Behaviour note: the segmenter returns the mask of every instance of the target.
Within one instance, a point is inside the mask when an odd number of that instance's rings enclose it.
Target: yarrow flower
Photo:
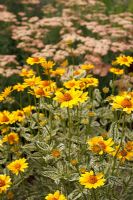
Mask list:
[[[113,138],[110,138],[106,140],[104,140],[102,136],[97,136],[95,137],[94,137],[88,140],[88,142],[87,142],[89,146],[89,150],[90,150],[95,153],[101,155],[105,153],[110,153],[114,151],[114,148],[113,150],[112,146],[114,143],[112,139]]]
[[[45,199],[48,200],[67,200],[66,197],[57,190],[54,194],[51,193],[46,196]]]
[[[86,172],[82,174],[81,173],[81,177],[79,179],[80,184],[84,186],[86,186],[84,187],[90,189],[94,188],[97,189],[95,188],[100,187],[104,185],[106,180],[107,179],[102,178],[104,177],[104,174],[103,173],[99,173],[95,174],[92,170],[90,172]]]
[[[10,176],[4,175],[5,174],[0,174],[0,193],[6,192],[8,188],[9,188],[11,184],[11,180]]]
[[[14,161],[7,165],[7,168],[11,171],[13,171],[11,172],[17,175],[21,172],[24,172],[27,167],[28,169],[28,163],[27,163],[25,158],[21,158],[23,159],[19,159]]]
[[[116,63],[120,65],[124,65],[128,67],[130,67],[130,66],[133,62],[133,57],[129,56],[121,55],[116,58]]]

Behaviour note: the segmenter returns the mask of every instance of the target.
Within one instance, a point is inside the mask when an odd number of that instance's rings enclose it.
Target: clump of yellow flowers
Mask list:
[[[112,63],[109,72],[113,79],[106,85],[102,85],[100,77],[99,78],[92,73],[95,66],[91,63],[82,63],[78,66],[73,66],[69,67],[69,61],[65,60],[60,63],[56,63],[52,60],[41,57],[29,57],[25,62],[29,65],[29,69],[23,68],[20,75],[22,81],[11,86],[6,87],[0,94],[0,103],[6,106],[6,101],[10,102],[10,99],[14,99],[16,110],[12,109],[4,109],[0,111],[0,154],[1,158],[0,191],[1,198],[8,199],[19,199],[21,193],[23,199],[70,200],[78,199],[80,200],[117,199],[118,195],[118,188],[120,192],[119,199],[132,199],[131,189],[132,185],[133,138],[132,133],[133,95],[132,85],[125,91],[120,91],[114,82],[125,76],[130,76],[127,69],[133,64],[133,57],[124,55],[120,55]],[[17,93],[19,98],[14,98]]]

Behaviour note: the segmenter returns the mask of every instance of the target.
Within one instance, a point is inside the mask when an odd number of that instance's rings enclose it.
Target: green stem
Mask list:
[[[71,148],[71,119],[70,110],[71,109],[67,108],[68,117],[68,121],[69,125],[68,123],[69,129],[69,136],[68,134],[69,142],[68,146],[69,154],[68,152],[69,158],[70,161]]]

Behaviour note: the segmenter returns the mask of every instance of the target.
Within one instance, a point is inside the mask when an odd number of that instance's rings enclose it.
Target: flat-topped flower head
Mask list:
[[[46,62],[42,62],[41,65],[46,71],[52,69],[55,64],[53,61],[44,61]]]
[[[64,82],[64,86],[69,89],[75,88],[79,89],[79,81],[78,81],[74,79]]]
[[[27,64],[31,65],[38,64],[42,63],[46,61],[45,58],[39,57],[30,57],[26,60]]]
[[[10,112],[5,110],[6,111],[0,112],[0,124],[10,124],[14,123],[16,119],[12,116],[12,112],[11,114]]]
[[[74,89],[70,89],[72,90],[68,90],[61,92],[63,91],[58,91],[55,93],[56,97],[55,95],[54,100],[58,101],[61,105],[61,107],[66,107],[73,108],[74,105],[78,105],[80,101],[80,103],[82,103],[87,100],[88,96],[87,98],[88,93],[86,92],[87,93],[83,93],[83,91],[76,90]]]
[[[113,109],[117,109],[122,110],[127,113],[130,114],[133,110],[133,97],[130,96],[130,95],[122,94],[124,95],[119,95],[112,97],[113,102],[111,104]]]
[[[19,137],[17,133],[13,132],[9,133],[9,134],[4,136],[2,140],[4,142],[2,143],[7,142],[11,145],[19,142]]]
[[[123,65],[128,66],[126,67],[130,67],[130,66],[133,62],[133,57],[129,56],[121,55],[116,58],[116,63],[122,66]]]
[[[66,70],[67,69],[62,68],[58,68],[55,70],[53,70],[50,72],[53,77],[57,76],[61,76],[65,74]]]
[[[79,81],[79,85],[80,89],[84,89],[90,87],[97,87],[99,83],[98,79],[96,78],[91,77],[87,77],[85,78],[81,78]]]
[[[109,71],[113,73],[113,74],[120,75],[124,74],[124,70],[123,69],[115,68],[111,67]]]
[[[35,86],[40,84],[41,80],[41,78],[40,77],[36,77],[34,76],[30,78],[25,78],[24,81],[24,85],[28,87],[28,86],[31,87]]]
[[[7,191],[7,190],[10,186],[11,184],[11,180],[9,176],[2,174],[0,174],[0,194]]]
[[[22,69],[21,74],[20,72],[20,76],[25,77],[31,77],[35,75],[35,72],[31,69],[32,70]]]
[[[104,185],[106,180],[107,179],[102,178],[104,177],[104,174],[103,173],[99,173],[95,174],[92,170],[90,172],[86,172],[82,174],[81,173],[81,177],[79,179],[80,184],[84,186],[85,188],[92,189],[92,188],[97,189],[95,188],[100,187]]]
[[[133,150],[131,149],[127,149],[127,146],[124,147],[126,148],[123,148],[118,145],[118,146],[115,147],[115,151],[111,154],[114,156],[116,156],[120,161],[121,159],[121,163],[122,162],[126,161],[124,160],[133,161]]]
[[[113,138],[110,138],[106,140],[103,140],[105,139],[101,136],[97,136],[95,137],[94,137],[88,140],[88,142],[87,142],[89,146],[89,150],[90,150],[95,153],[101,155],[105,153],[110,153],[114,151],[114,149],[112,147],[114,143],[112,139]]]
[[[89,71],[87,70],[90,70],[94,68],[94,65],[92,64],[83,64],[82,66],[81,64],[81,69]]]
[[[57,190],[54,194],[51,193],[46,196],[45,199],[46,200],[67,200],[66,197]]]
[[[24,172],[27,167],[28,169],[28,163],[27,163],[25,158],[21,158],[23,159],[19,159],[14,161],[7,165],[7,168],[13,173],[17,175],[21,172]]]

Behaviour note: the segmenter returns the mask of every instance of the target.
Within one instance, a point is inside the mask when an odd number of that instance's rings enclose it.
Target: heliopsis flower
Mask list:
[[[17,90],[19,92],[24,91],[24,90],[26,87],[26,85],[18,83],[17,84],[13,86],[13,90]]]
[[[80,184],[86,186],[84,187],[90,189],[100,187],[104,185],[106,180],[106,179],[103,178],[104,174],[103,173],[99,173],[95,174],[92,170],[90,172],[86,172],[82,174],[81,175],[80,179],[79,180]]]
[[[84,89],[87,88],[91,86],[96,87],[98,86],[99,82],[97,78],[89,77],[87,78],[81,78],[79,81],[79,85],[80,89]]]
[[[83,64],[82,66],[81,64],[81,69],[89,71],[87,70],[90,70],[94,68],[94,65],[92,64]]]
[[[71,88],[75,88],[79,89],[79,81],[76,81],[75,79],[71,79],[73,80],[70,80],[66,82],[63,84],[66,88],[71,89]]]
[[[45,199],[48,200],[67,200],[66,197],[57,190],[54,194],[51,193],[46,196]]]
[[[27,64],[33,65],[36,64],[38,64],[42,63],[46,61],[45,58],[39,57],[30,57],[26,60]]]
[[[97,136],[95,137],[94,137],[88,140],[88,142],[87,142],[89,146],[89,150],[90,150],[95,153],[101,155],[105,153],[110,153],[114,151],[114,148],[113,150],[112,146],[114,143],[112,140],[112,138],[110,138],[106,140],[104,140],[102,136]]]
[[[120,75],[124,74],[124,70],[123,69],[115,68],[111,67],[109,71],[117,75]]]
[[[41,80],[41,79],[42,78],[38,77],[33,76],[33,77],[25,79],[24,80],[24,85],[28,87],[28,86],[31,87],[35,86],[40,84]]]
[[[133,151],[133,141],[128,141],[125,146],[125,149],[128,151]]]
[[[11,183],[11,178],[9,176],[2,174],[0,174],[0,193],[6,192],[9,187],[10,187]]]
[[[65,67],[64,68],[68,66],[68,60],[67,59],[63,61],[60,65],[61,67]]]
[[[11,124],[15,122],[15,119],[9,111],[2,111],[4,112],[0,112],[0,124]]]
[[[13,173],[17,175],[21,172],[24,172],[27,167],[28,169],[28,163],[27,163],[25,158],[21,158],[23,159],[19,159],[14,161],[7,165],[7,168]]]
[[[35,106],[32,106],[30,105],[25,107],[24,106],[23,111],[25,115],[30,115],[33,109],[34,110],[35,110]]]
[[[6,87],[2,93],[0,95],[0,102],[4,100],[10,95],[12,91],[12,87],[10,86],[8,87]]]
[[[20,76],[25,77],[31,77],[35,75],[35,72],[31,69],[32,70],[22,69],[21,74],[20,72]]]
[[[34,90],[30,92],[32,94],[37,98],[45,97],[50,98],[51,94],[52,95],[51,91],[48,90],[48,88],[36,87],[31,88]]]
[[[127,150],[127,148],[123,148],[119,146],[117,146],[116,145],[115,150],[112,154],[114,156],[115,156],[123,162],[126,160],[131,161],[133,160],[133,151],[131,150]]]
[[[25,116],[23,110],[15,110],[17,111],[13,111],[11,115],[13,116],[11,117],[15,119],[15,121],[19,121],[20,122],[24,120]]]
[[[116,96],[115,96],[111,98],[113,101],[111,104],[113,109],[118,109],[122,110],[127,113],[130,114],[133,110],[133,98],[129,95],[118,95]]]
[[[131,67],[130,66],[133,62],[133,57],[129,56],[121,55],[116,58],[116,63],[122,66],[122,65],[126,65],[127,67]]]
[[[68,90],[64,92],[58,91],[55,93],[56,97],[54,97],[54,100],[58,101],[61,105],[61,107],[67,107],[71,108],[75,105],[78,105],[80,101],[82,103],[87,100],[88,97],[87,96],[88,93],[83,93],[83,91],[82,91],[71,89],[72,90]]]
[[[19,137],[17,133],[13,132],[9,133],[9,134],[4,136],[2,140],[4,144],[4,142],[7,142],[11,145],[15,143],[18,143],[19,139]]]
[[[49,70],[52,69],[55,64],[53,61],[44,61],[46,62],[42,62],[41,65],[47,72]]]
[[[56,76],[60,75],[61,76],[65,74],[66,70],[62,68],[57,68],[57,69],[53,71],[53,70],[50,72],[52,76]]]

